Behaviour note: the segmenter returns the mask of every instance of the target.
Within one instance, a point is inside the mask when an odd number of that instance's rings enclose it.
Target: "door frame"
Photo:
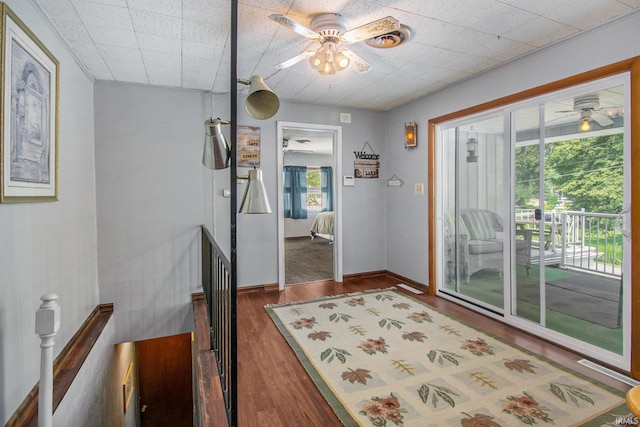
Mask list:
[[[629,72],[631,97],[630,137],[632,141],[640,132],[640,115],[635,113],[640,110],[640,57],[635,57],[540,86],[429,120],[428,133],[428,157],[429,181],[427,190],[430,202],[428,209],[428,228],[433,231],[428,237],[429,259],[429,294],[436,295],[439,270],[438,264],[439,246],[437,231],[439,221],[436,203],[438,179],[436,174],[437,166],[437,126],[456,119],[507,106],[574,86],[622,73]],[[632,273],[626,279],[631,292],[630,325],[626,331],[630,336],[631,353],[629,371],[633,378],[640,378],[640,317],[640,280],[634,280],[640,273],[640,263],[631,263],[628,267]],[[630,260],[634,258],[633,254],[640,245],[640,233],[634,232],[640,225],[640,203],[631,206],[628,218],[631,225],[631,249]],[[632,146],[630,163],[631,185],[629,190],[632,196],[638,194],[638,185],[633,186],[640,178],[640,156],[634,155],[638,148]]]
[[[285,129],[294,129],[333,132],[333,166],[334,224],[333,263],[334,281],[343,282],[343,274],[342,247],[343,243],[342,234],[342,187],[340,178],[342,174],[342,127],[338,126],[319,124],[296,122],[277,121],[277,131],[276,140],[279,148],[283,139]],[[277,151],[277,184],[278,192],[277,196],[278,232],[278,284],[279,290],[284,290],[285,284],[285,238],[284,215],[283,178],[284,152],[280,147]]]

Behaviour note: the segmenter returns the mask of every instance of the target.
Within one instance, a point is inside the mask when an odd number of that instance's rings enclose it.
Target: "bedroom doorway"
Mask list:
[[[342,272],[340,220],[341,189],[338,178],[341,174],[340,165],[341,127],[305,123],[277,122],[277,142],[282,145],[278,151],[278,190],[279,278],[279,289],[284,290],[284,286],[321,280],[331,280],[342,281]]]

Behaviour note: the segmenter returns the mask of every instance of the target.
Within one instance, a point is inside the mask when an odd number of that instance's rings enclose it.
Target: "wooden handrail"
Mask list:
[[[210,328],[205,297],[203,292],[192,294],[192,303],[194,319],[194,337],[192,347],[192,355],[194,362],[197,395],[195,397],[202,426],[209,427],[229,427],[224,397],[221,386],[220,377],[214,352],[210,351]]]
[[[63,349],[54,362],[53,373],[53,408],[54,412],[58,407],[99,337],[114,312],[114,304],[100,304],[94,309],[82,325]],[[38,403],[39,383],[36,384],[13,414],[4,427],[29,426],[38,426]]]

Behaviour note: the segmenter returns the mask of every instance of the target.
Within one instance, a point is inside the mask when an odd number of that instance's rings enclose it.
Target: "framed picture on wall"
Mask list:
[[[0,48],[1,66],[2,72],[0,78],[2,113],[0,119],[2,131],[0,135],[0,203],[58,201],[58,108],[59,86],[59,62],[43,44],[9,8],[6,4],[0,2],[2,43]]]
[[[128,409],[133,393],[134,386],[133,375],[133,363],[131,362],[128,366],[127,370],[123,379],[122,390],[124,413],[126,413]]]

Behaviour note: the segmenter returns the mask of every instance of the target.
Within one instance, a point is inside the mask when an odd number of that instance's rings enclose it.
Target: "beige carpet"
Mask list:
[[[442,426],[487,427],[527,425],[590,426],[615,425],[616,417],[629,416],[623,394],[449,317],[426,304],[398,290],[386,289],[304,302],[265,307],[270,315],[327,401],[345,426]]]

